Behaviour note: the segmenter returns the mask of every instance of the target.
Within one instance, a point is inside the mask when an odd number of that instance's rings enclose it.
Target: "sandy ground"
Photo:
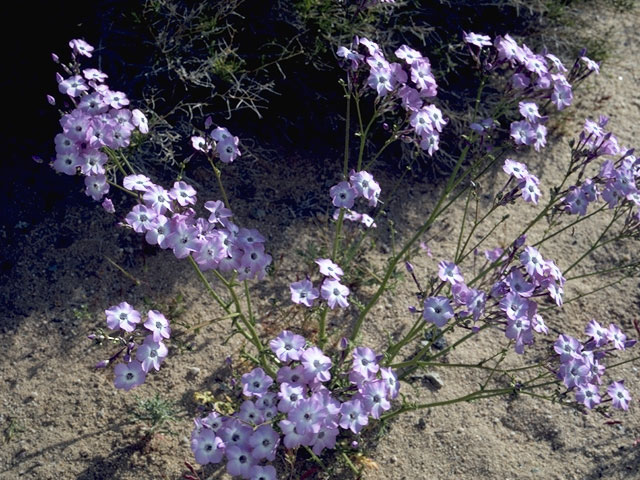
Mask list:
[[[159,391],[186,412],[194,412],[193,392],[214,389],[224,372],[220,370],[225,358],[238,350],[239,341],[222,346],[223,328],[208,328],[194,340],[194,352],[170,355],[163,368],[130,394],[113,388],[111,371],[95,371],[91,366],[108,355],[110,350],[93,346],[85,337],[104,323],[103,309],[125,300],[141,309],[169,304],[181,294],[185,302],[180,319],[196,324],[219,314],[184,261],[175,260],[169,253],[144,249],[138,238],[116,227],[116,220],[88,201],[60,206],[43,223],[21,230],[15,227],[12,235],[19,236],[22,250],[18,261],[4,276],[0,292],[0,428],[4,434],[0,451],[0,479],[100,479],[179,478],[185,472],[183,461],[192,459],[188,444],[191,420],[186,414],[170,427],[175,434],[159,436],[142,448],[140,431],[129,416],[138,396],[145,398]],[[623,424],[605,425],[604,419],[526,397],[492,399],[407,414],[395,421],[370,453],[365,478],[418,479],[640,479],[640,447],[633,443],[640,435],[640,378],[638,362],[618,368],[615,377],[624,378],[635,400],[631,411],[617,415]],[[602,10],[593,28],[612,29],[614,51],[601,76],[589,79],[561,130],[570,136],[557,137],[542,154],[521,156],[546,186],[558,178],[568,153],[567,140],[580,129],[585,116],[610,115],[610,127],[625,145],[634,146],[640,123],[640,69],[640,16],[636,11],[621,18]],[[277,185],[257,187],[251,201],[241,201],[242,189],[230,192],[235,211],[242,224],[259,228],[268,237],[268,248],[279,266],[276,280],[269,286],[256,286],[263,331],[275,333],[299,320],[283,321],[270,311],[270,300],[287,301],[287,284],[296,278],[297,250],[306,248],[322,219],[307,213],[325,209],[321,195],[309,194],[294,161],[286,172],[258,162],[254,168],[279,179]],[[637,280],[633,279],[547,314],[547,325],[578,336],[590,318],[617,323],[629,333],[640,303]],[[364,331],[364,342],[374,348],[382,348],[386,336],[410,327],[411,284],[405,279],[375,307]],[[433,186],[412,181],[400,200],[389,207],[401,240],[406,237],[434,200]],[[477,386],[477,372],[443,368],[435,370],[445,384],[441,390],[429,388],[419,381],[402,388],[411,400],[438,401],[462,395]],[[542,249],[543,256],[556,259],[561,269],[575,260],[577,251],[594,240],[594,233],[609,218],[597,216],[593,225],[554,240]],[[425,279],[435,273],[439,259],[449,259],[458,233],[441,224],[429,240],[434,258],[421,254],[414,258],[419,277]],[[474,362],[502,340],[495,333],[478,337],[447,357],[452,362]],[[606,268],[613,261],[637,257],[637,245],[618,245],[591,258],[582,271]],[[505,228],[498,229],[495,242],[511,242],[514,229],[536,210],[519,204]],[[603,284],[591,278],[570,283],[564,298],[571,298]],[[335,181],[322,167],[329,160],[319,159],[315,172],[320,193]],[[106,258],[117,261],[142,282],[138,287],[115,269]],[[381,265],[387,248],[384,238],[372,252],[372,266]],[[463,208],[453,207],[445,219],[451,227],[459,224]],[[549,347],[550,339],[541,339],[531,355],[539,355]],[[351,314],[332,318],[333,326],[352,320]],[[227,478],[209,469],[202,478]],[[480,183],[481,191],[490,192],[495,186]],[[242,185],[241,173],[232,174],[236,185]],[[82,196],[80,184],[69,198]],[[520,365],[523,360],[512,355],[511,364]],[[286,208],[277,207],[282,201],[289,202]]]

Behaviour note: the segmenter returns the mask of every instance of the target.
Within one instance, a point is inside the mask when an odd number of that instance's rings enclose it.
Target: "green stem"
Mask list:
[[[215,291],[209,282],[204,275],[202,271],[191,255],[189,255],[188,258],[191,264],[199,278],[204,285],[207,290],[214,300],[224,309],[226,313],[230,315],[231,313],[230,309],[222,299]]]

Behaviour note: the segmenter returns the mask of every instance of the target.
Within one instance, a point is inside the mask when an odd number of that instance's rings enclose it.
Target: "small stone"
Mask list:
[[[393,464],[397,463],[398,460],[396,456],[395,455],[391,457],[389,461],[392,465]]]
[[[444,383],[440,376],[437,373],[433,372],[427,372],[424,376],[423,378],[428,382],[436,389],[440,389],[444,387]]]
[[[188,371],[189,375],[194,376],[198,376],[201,370],[200,368],[196,367],[188,367]]]

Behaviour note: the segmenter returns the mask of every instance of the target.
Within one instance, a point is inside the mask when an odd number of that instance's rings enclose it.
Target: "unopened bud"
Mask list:
[[[59,59],[58,55],[52,52],[51,54],[51,58],[54,63],[59,63]]]
[[[109,365],[110,361],[108,360],[105,360],[98,362],[95,366],[96,369],[106,368]]]
[[[408,261],[406,261],[405,264],[405,266],[408,272],[411,273],[414,271],[414,268],[412,264]]]

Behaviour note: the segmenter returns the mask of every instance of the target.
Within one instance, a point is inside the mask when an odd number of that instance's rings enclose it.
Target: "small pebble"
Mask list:
[[[444,387],[444,383],[440,376],[437,373],[433,372],[428,372],[424,375],[424,379],[426,379],[431,385],[437,389],[440,389]]]

